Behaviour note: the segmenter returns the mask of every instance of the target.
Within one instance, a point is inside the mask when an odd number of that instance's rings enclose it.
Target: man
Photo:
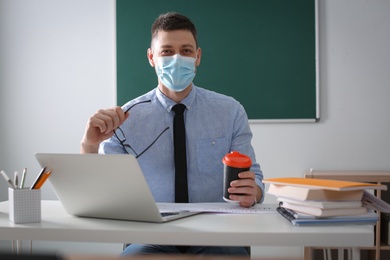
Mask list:
[[[159,16],[152,26],[152,35],[151,46],[147,51],[147,57],[151,66],[155,68],[158,79],[157,88],[129,102],[122,107],[98,110],[89,120],[81,144],[81,153],[129,153],[136,156],[156,201],[161,202],[177,202],[175,195],[175,181],[174,128],[175,105],[184,104],[186,164],[188,191],[188,202],[223,202],[223,169],[222,158],[232,150],[251,156],[252,164],[250,171],[240,173],[240,179],[232,182],[229,189],[230,199],[236,201],[243,207],[250,207],[263,200],[264,186],[261,181],[263,177],[260,166],[256,161],[251,142],[252,135],[244,108],[234,99],[196,86],[192,83],[201,60],[202,52],[198,45],[196,28],[188,18],[180,14],[171,12]],[[133,244],[126,248],[123,254],[165,253],[214,254],[244,255],[248,252],[242,247],[183,247]]]

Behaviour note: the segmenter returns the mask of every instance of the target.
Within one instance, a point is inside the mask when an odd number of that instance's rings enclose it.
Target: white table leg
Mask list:
[[[360,249],[355,247],[353,248],[352,249],[352,260],[360,260]]]
[[[344,260],[344,248],[339,248],[338,251],[338,260]]]
[[[16,254],[21,254],[22,252],[22,241],[20,240],[16,240]]]

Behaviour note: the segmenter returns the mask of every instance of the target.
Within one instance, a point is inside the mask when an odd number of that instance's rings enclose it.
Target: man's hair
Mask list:
[[[152,41],[153,43],[153,40],[157,35],[159,31],[187,30],[191,32],[194,38],[196,43],[196,47],[198,47],[197,36],[197,31],[194,24],[190,21],[190,19],[185,16],[175,12],[167,12],[169,13],[162,14],[155,20],[152,26],[151,31]]]

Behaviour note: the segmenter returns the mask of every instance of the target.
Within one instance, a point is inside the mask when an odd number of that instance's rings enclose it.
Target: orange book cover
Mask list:
[[[289,198],[301,201],[313,200],[322,201],[349,201],[354,200],[361,201],[363,194],[365,190],[355,190],[341,191],[324,189],[314,188],[301,187],[288,185],[279,185],[270,183],[267,193],[278,197]]]
[[[324,179],[303,178],[295,177],[288,177],[284,178],[272,178],[264,179],[262,183],[270,183],[278,185],[285,185],[302,187],[311,188],[324,189],[331,190],[344,191],[351,190],[374,189],[387,190],[387,186],[378,184],[358,182],[345,181]]]

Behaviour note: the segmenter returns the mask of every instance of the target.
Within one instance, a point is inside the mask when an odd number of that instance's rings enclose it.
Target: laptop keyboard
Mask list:
[[[180,213],[178,212],[162,212],[164,213],[160,213],[162,217],[165,217],[174,215],[178,215]]]

